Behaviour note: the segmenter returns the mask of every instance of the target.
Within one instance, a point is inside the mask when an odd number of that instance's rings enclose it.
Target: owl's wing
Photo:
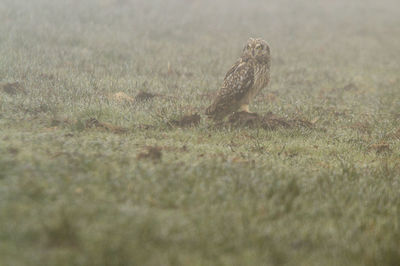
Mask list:
[[[232,100],[236,99],[241,100],[243,96],[247,93],[249,89],[251,89],[254,83],[254,69],[252,65],[247,62],[241,62],[234,65],[227,73],[224,79],[223,85],[220,90],[218,94],[218,98],[221,97],[227,97]]]
[[[236,111],[239,106],[240,102],[249,90],[253,87],[254,81],[254,70],[253,66],[249,63],[245,61],[240,60],[235,63],[227,73],[224,79],[223,85],[220,90],[215,100],[211,106],[206,110],[206,114],[212,117],[222,118],[232,112]]]

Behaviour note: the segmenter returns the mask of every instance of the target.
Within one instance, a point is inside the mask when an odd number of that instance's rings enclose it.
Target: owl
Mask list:
[[[224,79],[223,84],[213,102],[206,110],[205,114],[214,120],[221,120],[233,112],[240,111],[249,112],[249,105],[254,97],[265,87],[268,85],[270,78],[270,48],[267,42],[261,39],[249,38],[241,56],[227,73]]]

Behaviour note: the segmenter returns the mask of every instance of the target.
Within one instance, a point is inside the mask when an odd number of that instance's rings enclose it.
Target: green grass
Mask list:
[[[21,90],[12,95],[0,89],[0,265],[342,265],[398,265],[400,261],[400,32],[398,14],[400,6],[395,0],[367,1],[237,1],[130,0],[74,1],[7,1],[0,2],[0,83],[19,82]],[[284,119],[301,119],[314,122],[313,126],[280,127],[272,130],[229,126],[216,127],[203,114],[228,69],[238,56],[244,43],[251,36],[265,38],[270,44],[273,57],[271,83],[256,99],[251,109],[260,114],[272,113]],[[111,96],[119,91],[133,97],[141,91],[160,94],[151,100],[141,102],[119,101]],[[195,113],[203,115],[198,125],[184,128],[171,125],[169,121]],[[162,158],[142,158],[148,146],[161,148]],[[95,119],[106,126],[88,127],[88,119]]]

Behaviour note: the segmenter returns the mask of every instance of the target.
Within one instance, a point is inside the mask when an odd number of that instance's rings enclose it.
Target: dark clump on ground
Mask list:
[[[162,157],[162,148],[157,146],[146,146],[143,151],[137,154],[137,158],[138,160],[145,159],[149,159],[155,161],[160,161]]]
[[[353,90],[358,90],[358,86],[355,84],[351,82],[351,83],[348,84],[343,87],[342,90],[348,91]]]
[[[171,120],[169,123],[174,126],[183,127],[197,126],[200,123],[201,117],[198,113],[191,115],[186,115],[181,118],[182,119],[176,120]]]
[[[126,133],[128,130],[125,128],[117,126],[107,123],[98,121],[96,118],[89,118],[84,122],[85,128],[96,128],[103,129],[110,132],[118,134]]]
[[[22,84],[18,82],[14,82],[10,83],[11,82],[8,82],[4,83],[0,83],[0,91],[4,91],[6,93],[11,95],[15,95],[21,93],[26,94],[25,88],[24,88]]]
[[[147,101],[154,98],[155,97],[160,95],[156,94],[155,94],[143,91],[140,91],[135,97],[135,101],[139,102],[143,101]]]
[[[76,124],[76,121],[66,118],[53,118],[50,122],[50,126],[55,127],[55,126],[70,125]]]
[[[39,73],[39,78],[43,80],[55,80],[56,78],[56,76],[54,74],[42,73],[40,75]]]
[[[288,119],[281,117],[277,116],[270,112],[264,115],[263,116],[255,113],[241,112],[237,112],[233,114],[228,118],[228,124],[239,127],[261,128],[271,130],[281,127],[284,128],[300,127],[311,128],[315,125],[313,123],[307,120],[300,118]]]

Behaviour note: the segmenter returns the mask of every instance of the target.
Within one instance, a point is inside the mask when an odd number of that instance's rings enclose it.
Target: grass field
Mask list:
[[[151,0],[23,1],[1,0],[0,8],[0,266],[42,265],[313,265],[400,265],[400,16],[400,5],[396,0],[336,1],[273,1]],[[246,40],[251,37],[263,37],[270,43],[272,58],[271,84],[255,99],[250,110],[271,118],[267,124],[215,124],[203,115],[226,72],[239,55]],[[192,114],[193,121],[180,120]]]

